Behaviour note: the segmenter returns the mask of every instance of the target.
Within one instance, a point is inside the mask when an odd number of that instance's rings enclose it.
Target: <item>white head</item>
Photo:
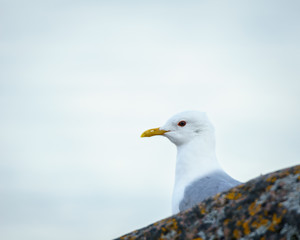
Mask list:
[[[210,132],[214,132],[214,129],[206,114],[207,113],[196,111],[186,111],[177,114],[170,118],[162,127],[148,130],[143,133],[140,137],[150,137],[156,135],[161,135],[167,137],[171,141],[177,146],[187,143],[195,138]]]

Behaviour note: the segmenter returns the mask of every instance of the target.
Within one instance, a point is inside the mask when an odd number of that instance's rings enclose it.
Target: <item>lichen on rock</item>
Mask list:
[[[191,209],[157,222],[142,229],[133,232],[118,238],[126,240],[133,239],[183,239],[195,239],[199,240],[216,239],[300,239],[300,164],[293,167],[274,172],[254,179],[244,184],[238,186],[226,192],[221,193],[211,198],[205,200]]]

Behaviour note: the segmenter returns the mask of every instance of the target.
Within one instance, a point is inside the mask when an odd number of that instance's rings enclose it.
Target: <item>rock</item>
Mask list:
[[[205,200],[191,209],[157,222],[146,227],[123,236],[117,239],[129,240],[138,239],[152,240],[157,239],[180,239],[184,240],[189,239],[197,240],[216,239],[257,239],[261,240],[278,239],[300,240],[300,165],[285,169],[256,178],[244,184],[238,186],[226,192],[221,193],[211,198]]]

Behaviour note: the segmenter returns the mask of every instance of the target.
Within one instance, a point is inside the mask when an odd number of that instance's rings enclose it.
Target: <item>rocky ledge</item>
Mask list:
[[[300,164],[293,167],[274,172],[251,180],[228,191],[219,194],[202,202],[194,207],[186,211],[154,223],[144,228],[134,231],[119,238],[124,240],[143,239],[147,240],[164,239],[178,239],[183,240],[190,239],[194,240],[219,239],[257,239],[262,240],[277,239],[300,240]]]

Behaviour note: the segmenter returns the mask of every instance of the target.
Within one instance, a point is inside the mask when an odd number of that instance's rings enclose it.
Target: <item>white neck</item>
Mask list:
[[[172,207],[173,214],[178,213],[179,211],[179,206],[180,202],[184,196],[184,189],[195,180],[200,178],[212,172],[217,170],[221,170],[221,167],[218,162],[216,157],[215,148],[215,141],[214,134],[210,132],[205,133],[201,133],[201,136],[197,136],[192,140],[185,144],[177,146],[177,159],[176,164],[175,183],[173,192]]]

